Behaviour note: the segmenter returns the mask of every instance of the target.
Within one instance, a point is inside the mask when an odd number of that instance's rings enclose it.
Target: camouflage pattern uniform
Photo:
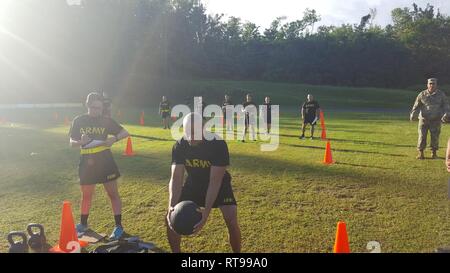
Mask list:
[[[422,152],[426,147],[427,132],[430,131],[431,139],[430,147],[433,152],[437,151],[439,147],[439,137],[441,129],[441,119],[449,110],[448,101],[445,93],[439,90],[435,90],[435,92],[431,93],[427,90],[423,90],[417,97],[412,109],[410,119],[412,120],[418,117],[419,119],[418,131],[419,135],[417,149]]]

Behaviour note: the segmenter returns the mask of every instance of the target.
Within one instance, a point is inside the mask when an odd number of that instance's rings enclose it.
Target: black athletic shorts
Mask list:
[[[303,119],[303,124],[307,124],[316,125],[317,123],[317,121],[313,124],[313,120],[314,121],[316,117],[315,116],[311,116],[311,117],[306,116],[304,120]]]
[[[164,119],[170,116],[169,112],[162,112],[161,115],[162,118]]]
[[[81,155],[79,166],[79,179],[81,185],[85,185],[100,184],[109,182],[117,179],[120,177],[120,173],[116,164],[113,158],[111,151],[109,149],[98,153]]]
[[[270,111],[265,117],[265,121],[267,124],[271,124],[271,116]]]
[[[256,118],[252,116],[252,117],[249,116],[249,114],[246,114],[245,117],[245,127],[248,128],[250,124],[251,125],[252,125],[256,126],[256,122],[258,122],[254,119]],[[251,117],[252,119],[250,123],[250,119]]]
[[[228,118],[226,114],[226,112],[221,113],[223,114],[222,119],[224,124],[225,124]]]
[[[188,200],[192,201],[201,207],[205,207],[206,196],[208,187],[208,183],[194,183],[186,182],[182,189],[181,197],[179,202]],[[213,205],[213,208],[216,208],[227,205],[237,205],[232,188],[231,183],[231,178],[229,179],[224,179],[220,188],[216,199]]]

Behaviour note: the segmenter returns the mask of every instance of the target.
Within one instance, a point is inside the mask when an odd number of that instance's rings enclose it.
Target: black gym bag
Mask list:
[[[148,253],[148,250],[154,247],[153,244],[149,243],[145,243],[137,239],[133,239],[135,240],[118,240],[107,243],[98,247],[89,253]]]

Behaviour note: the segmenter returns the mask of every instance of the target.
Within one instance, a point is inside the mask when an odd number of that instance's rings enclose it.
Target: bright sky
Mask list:
[[[239,17],[244,21],[250,21],[262,27],[261,29],[267,28],[276,17],[287,16],[288,21],[294,20],[302,18],[303,12],[306,8],[315,9],[322,19],[317,25],[339,25],[343,23],[359,23],[362,16],[367,15],[370,8],[377,8],[377,15],[373,23],[384,26],[391,22],[390,17],[391,10],[398,7],[408,7],[412,8],[412,3],[416,3],[421,7],[425,8],[426,4],[429,3],[434,6],[437,12],[438,7],[442,13],[450,15],[450,0],[345,0],[347,1],[339,0],[201,0],[206,6],[208,14],[224,13],[226,17],[231,16]]]

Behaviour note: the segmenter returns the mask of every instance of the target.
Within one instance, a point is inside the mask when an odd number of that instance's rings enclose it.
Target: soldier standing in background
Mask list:
[[[245,116],[245,125],[244,129],[242,142],[245,142],[245,137],[247,132],[249,131],[249,138],[253,140],[254,141],[256,141],[256,137],[255,128],[257,121],[257,105],[252,101],[252,97],[250,93],[246,95],[246,100],[243,104],[243,109],[242,111]],[[251,131],[251,136],[250,134]]]
[[[170,103],[167,99],[166,96],[163,96],[159,106],[159,113],[163,121],[164,129],[170,129],[169,122],[171,107]]]
[[[445,93],[437,89],[437,78],[430,78],[427,82],[427,89],[419,93],[410,114],[410,119],[411,121],[419,119],[418,132],[419,135],[418,140],[418,154],[416,158],[421,160],[425,158],[424,153],[428,131],[430,131],[431,140],[430,147],[432,151],[431,157],[436,160],[437,156],[437,151],[439,147],[439,138],[441,127],[441,121],[449,111],[448,101]]]
[[[223,124],[224,130],[228,130],[226,131],[232,130],[234,121],[234,114],[232,111],[232,116],[227,116],[226,113],[227,106],[234,106],[232,101],[231,100],[230,96],[226,94],[224,97],[224,100],[222,104],[223,122]]]
[[[301,129],[302,133],[300,137],[299,138],[304,140],[305,136],[306,125],[308,124],[312,125],[310,130],[311,134],[310,139],[313,140],[314,136],[314,127],[317,123],[318,117],[319,119],[320,110],[320,106],[318,103],[311,94],[307,94],[307,101],[302,104],[301,109],[301,114],[303,122],[302,123],[302,127]]]
[[[261,117],[262,117],[264,122],[266,123],[267,127],[266,135],[271,133],[271,108],[272,104],[269,96],[265,97],[265,101],[263,105],[266,107],[262,108],[261,109]]]

